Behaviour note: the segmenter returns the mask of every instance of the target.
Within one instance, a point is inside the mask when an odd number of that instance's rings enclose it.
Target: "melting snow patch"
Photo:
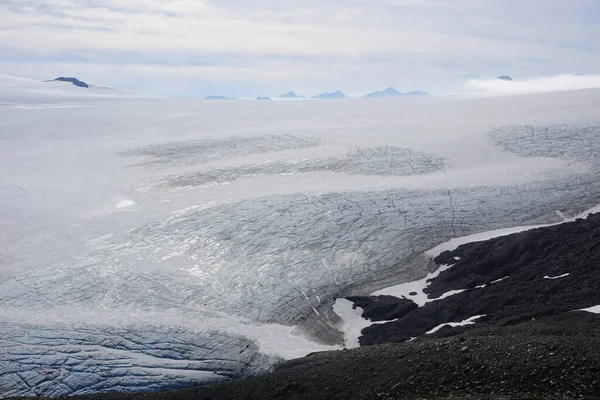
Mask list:
[[[437,331],[446,326],[454,327],[461,326],[473,325],[477,319],[484,317],[486,315],[481,315],[477,316],[474,316],[466,320],[459,322],[454,322],[446,323],[439,325],[424,334],[431,334]]]
[[[337,298],[333,306],[333,311],[341,318],[342,322],[341,326],[339,327],[344,337],[344,346],[347,348],[356,348],[360,347],[359,338],[363,329],[372,325],[379,324],[383,324],[397,321],[398,319],[375,322],[362,317],[363,309],[360,307],[353,307],[353,302],[343,298]]]
[[[509,276],[504,277],[493,281],[489,284],[493,284],[498,283],[509,278]]]
[[[344,343],[346,348],[356,348],[360,346],[359,342],[359,338],[361,335],[361,331],[372,324],[369,320],[362,318],[363,309],[359,307],[353,308],[353,303],[346,299],[338,298],[333,305],[333,311],[341,318],[342,322],[340,329],[344,337]]]
[[[600,314],[600,305],[592,307],[589,308],[577,310],[580,311],[584,311],[596,314]]]
[[[136,205],[136,203],[134,200],[128,199],[123,199],[119,201],[116,206],[117,209],[126,208],[132,207]]]
[[[545,276],[542,278],[550,280],[554,280],[566,277],[570,275],[570,273],[565,273],[565,274],[558,276],[551,277],[549,276]]]
[[[437,299],[429,299],[427,295],[422,291],[429,286],[428,281],[435,278],[440,275],[440,273],[452,267],[452,265],[442,265],[439,269],[432,273],[429,273],[425,278],[418,280],[397,285],[382,289],[371,294],[371,296],[379,296],[384,295],[393,296],[399,298],[409,299],[415,302],[420,307],[427,303]],[[410,293],[416,293],[415,295],[411,295]]]
[[[439,297],[434,299],[429,300],[430,302],[444,299],[454,295],[459,294],[466,291],[468,289],[461,289],[459,290],[452,290],[447,292],[443,294]]]

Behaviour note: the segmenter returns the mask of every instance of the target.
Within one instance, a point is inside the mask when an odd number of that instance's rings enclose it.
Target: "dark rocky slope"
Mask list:
[[[430,298],[437,298],[453,290],[468,289],[463,292],[425,305],[391,323],[374,325],[365,329],[360,340],[361,345],[395,342],[399,342],[420,336],[442,323],[463,321],[474,316],[486,315],[477,320],[477,324],[491,327],[513,325],[520,322],[568,313],[580,309],[600,305],[600,233],[600,214],[595,214],[588,219],[525,232],[484,242],[467,244],[452,252],[443,253],[435,259],[437,265],[454,264],[451,268],[441,273],[425,291]]]
[[[172,392],[132,395],[102,395],[85,397],[89,399],[114,399],[137,398],[164,399],[433,399],[443,398],[464,399],[543,399],[600,398],[600,315],[578,310],[600,304],[600,214],[583,220],[459,247],[436,258],[438,265],[454,263],[453,267],[440,274],[427,289],[430,299],[452,290],[468,290],[418,308],[408,299],[359,297],[351,299],[363,308],[366,315],[378,320],[399,319],[393,322],[374,325],[363,331],[362,344],[385,343],[352,350],[321,353],[285,363],[270,374],[213,386]],[[472,326],[445,327],[430,335],[423,334],[441,323],[464,320],[475,315],[487,315]],[[416,336],[415,341],[399,343],[406,339]],[[567,275],[557,279],[543,278]]]

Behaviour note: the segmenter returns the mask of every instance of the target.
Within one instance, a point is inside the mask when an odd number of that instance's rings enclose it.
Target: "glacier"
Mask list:
[[[466,95],[331,102],[303,101],[279,102],[175,100],[94,88],[90,92],[58,82],[44,83],[0,75],[0,397],[27,395],[62,396],[106,391],[127,392],[178,388],[247,376],[272,369],[279,361],[344,346],[343,322],[333,309],[336,298],[373,292],[421,279],[436,269],[426,251],[452,239],[509,227],[555,223],[600,204],[597,156],[600,144],[600,89],[508,96]]]

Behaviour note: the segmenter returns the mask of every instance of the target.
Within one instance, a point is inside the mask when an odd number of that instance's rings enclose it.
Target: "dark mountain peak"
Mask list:
[[[296,94],[293,92],[288,92],[284,94],[283,94],[277,97],[281,98],[296,99],[305,98],[302,96],[300,96]]]
[[[508,81],[513,81],[513,80],[510,76],[502,75],[503,76],[499,76],[495,79],[501,80]]]
[[[58,81],[71,83],[77,87],[88,88],[89,86],[88,84],[73,77],[59,77],[51,81]],[[46,81],[46,82],[50,82],[50,81]]]

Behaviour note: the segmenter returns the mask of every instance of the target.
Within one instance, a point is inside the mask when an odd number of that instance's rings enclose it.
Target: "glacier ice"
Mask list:
[[[0,110],[0,396],[81,394],[90,392],[155,390],[229,379],[269,370],[279,360],[342,346],[342,321],[331,309],[337,297],[376,292],[387,287],[423,278],[435,269],[425,251],[451,239],[496,229],[558,222],[600,203],[597,160],[600,91],[594,90],[507,97],[461,97],[335,102],[204,102],[87,94],[84,100],[63,87],[17,82],[10,86],[0,84],[5,97]]]
[[[147,165],[164,164],[201,164],[216,160],[236,158],[246,155],[267,153],[285,150],[309,148],[318,146],[320,142],[314,138],[305,138],[288,135],[266,135],[254,137],[238,137],[187,141],[183,142],[166,143],[142,147],[122,152],[122,156],[146,156],[150,158],[143,164]]]
[[[179,176],[170,177],[166,179],[165,186],[178,187],[202,186],[212,184],[222,184],[259,175],[291,174],[313,172],[318,171],[350,174],[355,175],[380,175],[389,176],[416,175],[445,170],[445,164],[443,160],[428,154],[407,148],[401,148],[390,146],[381,147],[361,148],[352,149],[344,156],[318,159],[307,159],[286,161],[264,162],[241,166],[221,168],[215,168]]]

